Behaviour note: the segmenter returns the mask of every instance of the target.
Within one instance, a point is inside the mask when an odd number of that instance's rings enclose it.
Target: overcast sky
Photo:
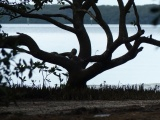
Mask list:
[[[159,4],[160,2],[160,0],[135,0],[136,5],[140,5],[149,4]],[[98,5],[118,5],[117,2],[117,0],[99,0]],[[125,2],[129,0],[123,0]]]

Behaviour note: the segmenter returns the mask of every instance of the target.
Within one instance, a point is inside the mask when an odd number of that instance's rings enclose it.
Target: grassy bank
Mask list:
[[[156,87],[152,89],[144,89],[143,84],[142,85],[122,86],[114,86],[108,85],[95,89],[94,87],[90,86],[90,88],[82,89],[73,89],[67,90],[62,87],[55,87],[51,88],[47,87],[44,88],[32,87],[25,86],[21,87],[20,85],[16,86],[9,87],[1,86],[0,89],[0,101],[2,102],[6,102],[6,104],[10,104],[8,103],[12,101],[27,100],[50,100],[54,101],[77,100],[115,100],[113,101],[120,100],[153,100],[160,99],[160,91],[157,90]]]

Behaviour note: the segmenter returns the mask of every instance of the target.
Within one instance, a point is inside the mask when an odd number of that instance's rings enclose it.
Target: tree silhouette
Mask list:
[[[151,12],[155,14],[159,13],[158,14],[154,19],[153,18],[152,24],[157,25],[159,23],[160,19],[160,4],[159,6],[153,7],[151,8]]]
[[[38,14],[35,12],[43,8],[46,3],[52,2],[52,0],[31,0],[34,4],[34,8],[30,8],[26,5],[29,3],[29,0],[22,0],[18,3],[9,3],[8,0],[2,0],[0,3],[1,11],[1,15],[9,15],[11,20],[16,18],[23,17],[39,19],[47,21],[52,24],[56,25],[58,27],[75,34],[80,48],[78,55],[76,54],[77,52],[76,48],[72,48],[71,52],[66,52],[60,54],[56,52],[49,53],[45,51],[41,50],[34,40],[28,35],[24,33],[19,33],[14,36],[6,36],[0,38],[0,48],[4,48],[15,49],[20,52],[24,52],[33,56],[34,57],[46,62],[47,62],[61,66],[67,70],[69,75],[68,81],[66,87],[73,88],[82,88],[86,87],[86,82],[101,73],[105,71],[123,64],[135,58],[139,52],[143,51],[143,47],[140,47],[141,43],[145,43],[157,46],[160,46],[160,42],[152,37],[142,37],[145,31],[141,29],[138,12],[135,4],[134,0],[129,0],[125,5],[122,0],[117,0],[119,7],[119,31],[117,39],[113,40],[112,32],[106,21],[103,20],[103,16],[98,8],[96,4],[99,0],[58,0],[58,4],[63,4],[59,10],[63,10],[70,9],[72,14],[71,18],[63,14],[59,14],[57,10],[57,14]],[[90,15],[90,17],[100,25],[104,31],[106,35],[106,39],[103,39],[107,41],[106,48],[101,55],[95,55],[91,56],[91,44],[90,39],[86,30],[84,26],[84,22],[83,21],[86,14]],[[128,36],[128,33],[126,25],[126,17],[132,7],[133,7],[136,19],[134,24],[137,28],[137,32],[132,36]],[[112,54],[116,51],[119,46],[123,45],[123,43],[128,51],[121,56],[117,58],[112,58]],[[57,21],[56,20],[57,16],[70,22],[74,26],[68,26]],[[29,48],[29,50],[21,49],[18,47],[23,45]],[[87,66],[90,62],[94,62],[94,64],[88,67]],[[88,9],[92,8],[94,12],[92,12]],[[130,43],[133,42],[133,44]]]

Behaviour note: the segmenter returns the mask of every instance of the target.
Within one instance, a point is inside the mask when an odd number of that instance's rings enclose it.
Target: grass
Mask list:
[[[115,86],[107,85],[102,87],[98,89],[93,86],[88,87],[90,88],[84,89],[73,89],[67,90],[63,88],[57,87],[50,88],[48,87],[44,88],[24,86],[22,88],[20,85],[16,86],[8,87],[4,86],[0,86],[0,106],[9,106],[10,102],[14,102],[15,103],[21,101],[25,102],[26,101],[30,101],[29,103],[31,106],[35,105],[35,101],[58,101],[79,100],[83,101],[102,100],[114,101],[137,100],[155,100],[160,99],[160,91],[157,90],[156,87],[152,89],[144,89],[143,83],[142,85],[124,86]],[[101,118],[95,117],[92,116],[98,114],[98,110],[102,110],[103,113],[103,109],[95,108],[91,109],[91,110],[84,107],[81,108],[74,109],[68,114],[60,114],[54,115],[50,114],[40,115],[27,115],[22,112],[11,113],[6,112],[3,116],[1,113],[0,118],[7,120],[20,120],[33,119],[37,120],[37,119],[41,120],[44,119],[51,120],[55,119],[67,120],[65,119],[72,120],[76,120],[74,119],[81,120],[90,120],[88,119],[95,120],[100,120],[105,119],[105,118]],[[111,109],[111,113],[115,113],[110,115],[112,116],[106,118],[106,119],[123,119],[127,117],[129,118],[133,118],[133,114],[130,110],[129,108],[125,108],[119,109],[119,113],[117,108],[113,109]],[[139,116],[135,115],[134,117],[136,116],[138,118],[146,115],[144,111],[145,108],[147,110],[151,109],[151,112],[147,111],[147,115],[152,115],[154,109],[157,110],[154,115],[159,116],[159,112],[156,112],[160,109],[158,108],[160,107],[152,109],[149,106],[149,109],[147,107],[143,108],[135,106],[138,112],[135,112]],[[123,116],[121,111],[125,111],[125,115],[124,113]],[[131,111],[133,110],[135,111],[135,108],[132,107]],[[33,103],[34,104],[30,104],[30,102]],[[105,110],[104,113],[106,113]],[[138,111],[141,110],[143,111]],[[149,117],[144,117],[147,118]]]
[[[58,87],[52,88],[47,87],[43,88],[34,87],[34,88],[26,86],[21,87],[19,84],[18,86],[14,86],[10,87],[0,86],[0,101],[3,102],[7,102],[4,104],[8,105],[10,101],[14,101],[16,103],[17,100],[50,100],[54,101],[77,100],[115,100],[113,101],[120,100],[153,100],[160,99],[160,91],[159,91],[155,89],[144,89],[143,85],[138,85],[140,86],[135,85],[131,86],[115,86],[107,85],[104,87],[97,89],[91,86],[90,88],[82,89],[73,89],[67,90],[63,88]]]

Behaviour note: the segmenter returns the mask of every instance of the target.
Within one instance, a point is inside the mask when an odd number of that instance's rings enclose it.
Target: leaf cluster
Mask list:
[[[24,13],[26,13],[30,10],[32,9],[26,4],[30,1],[27,0],[19,2],[21,3],[12,2],[8,2],[8,0],[3,0],[5,1],[0,1],[0,3],[3,3],[5,5],[10,5],[10,8],[13,9],[18,9],[16,10]],[[11,20],[17,17],[19,14],[15,11],[10,10],[6,8],[1,7],[0,10],[0,14],[2,15],[6,15],[10,16],[10,20]]]
[[[0,71],[1,69],[0,74],[0,82],[1,84],[3,79],[5,79],[6,83],[5,81],[4,84],[8,83],[10,86],[10,81],[12,80],[11,77],[14,73],[11,69],[11,64],[15,56],[18,54],[16,50],[12,50],[9,52],[4,49],[1,49],[0,64]]]
[[[0,62],[1,71],[0,74],[0,80],[1,82],[4,77],[6,82],[10,85],[10,81],[12,80],[12,76],[14,75],[21,80],[21,84],[22,83],[28,80],[26,80],[26,76],[23,76],[23,73],[26,71],[28,71],[28,77],[31,78],[32,78],[33,74],[33,72],[35,69],[39,69],[39,73],[41,72],[43,77],[43,81],[51,82],[50,78],[49,80],[48,77],[48,76],[52,74],[58,77],[60,81],[60,84],[63,81],[62,76],[63,75],[67,76],[67,74],[63,72],[61,76],[61,73],[57,73],[57,71],[61,72],[62,70],[56,65],[50,68],[46,66],[45,62],[44,61],[40,62],[40,61],[33,62],[33,61],[31,58],[28,64],[24,59],[19,59],[19,61],[17,62],[15,62],[13,56],[17,55],[14,53],[13,55],[13,50],[10,52],[8,52],[4,49],[1,50],[2,55],[6,58],[1,59]],[[15,65],[13,67],[12,62],[14,62]],[[35,81],[36,80],[32,80],[33,85]],[[12,68],[11,66],[12,64]],[[13,71],[12,69],[13,68]]]
[[[52,3],[54,1],[52,0],[32,0],[33,3],[34,1],[34,6],[36,10],[42,9],[43,5],[47,3]]]

